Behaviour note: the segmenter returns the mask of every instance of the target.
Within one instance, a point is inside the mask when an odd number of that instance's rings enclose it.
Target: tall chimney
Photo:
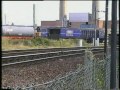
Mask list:
[[[61,20],[62,21],[66,13],[65,12],[65,7],[66,9],[65,4],[65,0],[61,0],[63,1],[60,0],[60,5],[59,10],[59,20]]]
[[[60,8],[59,13],[59,20],[62,21],[62,27],[67,27],[67,22],[66,9],[65,11],[66,7],[66,1],[64,0],[62,1],[60,0],[60,5],[59,10]]]
[[[96,6],[96,1],[92,1],[92,19],[94,22],[95,18],[95,14]]]
[[[99,13],[100,11],[100,1],[98,0],[96,2],[96,18],[97,20],[100,19]]]
[[[99,7],[100,3],[99,5],[99,0],[95,1],[93,0],[92,3],[92,18],[93,22],[94,22],[99,19],[99,15],[100,5]]]

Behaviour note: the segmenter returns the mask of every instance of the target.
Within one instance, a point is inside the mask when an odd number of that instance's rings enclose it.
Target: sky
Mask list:
[[[38,26],[41,25],[41,21],[48,21],[59,20],[59,1],[2,1],[2,24],[5,24],[5,14],[6,16],[6,24],[11,24],[12,22],[16,25],[33,25],[33,5],[34,3],[36,7],[35,8],[36,13],[35,14],[35,22]],[[66,1],[66,9],[67,19],[69,19],[69,13],[92,13],[92,1]],[[100,10],[105,11],[105,1],[100,1]],[[111,20],[111,1],[109,1],[109,4],[108,19]],[[100,20],[104,20],[105,18],[105,13],[101,12],[99,13],[100,15]]]

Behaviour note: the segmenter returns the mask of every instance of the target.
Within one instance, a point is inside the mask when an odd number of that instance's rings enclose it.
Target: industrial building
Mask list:
[[[92,14],[88,13],[71,13],[73,12],[69,13],[69,20],[67,20],[66,11],[66,0],[62,0],[64,1],[60,1],[60,3],[59,7],[60,5],[59,10],[59,20],[53,21],[41,21],[41,28],[48,27],[67,27],[76,28],[80,28],[80,24],[86,24],[84,23],[88,22],[88,24],[95,24],[95,20],[96,21],[98,22],[96,23],[98,27],[98,28],[102,28],[103,26],[103,22],[102,20],[98,20],[99,16],[99,13],[94,11],[96,10],[94,9],[99,10],[99,1],[92,1]],[[96,16],[97,19],[95,19],[95,14]]]

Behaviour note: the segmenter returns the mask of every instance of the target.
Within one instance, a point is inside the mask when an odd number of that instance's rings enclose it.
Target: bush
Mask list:
[[[49,40],[45,38],[33,38],[31,41],[32,44],[36,46],[41,46],[39,45],[48,46],[50,45],[50,40]]]
[[[24,40],[23,43],[23,45],[28,46],[32,46],[32,44],[31,40]]]

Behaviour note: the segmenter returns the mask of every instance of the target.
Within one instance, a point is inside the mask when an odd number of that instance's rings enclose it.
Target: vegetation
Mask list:
[[[16,39],[2,38],[2,50],[7,50],[22,49],[30,49],[34,48],[32,49],[37,48],[43,48],[58,47],[71,47],[78,46],[78,40],[80,39],[63,39],[55,40],[44,38],[39,38],[25,39]],[[83,41],[83,46],[92,46],[92,43],[87,43],[84,39]]]
[[[2,50],[10,50],[19,49],[23,49],[38,48],[42,48],[57,47],[71,47],[76,46],[77,40],[75,39],[64,39],[54,40],[50,39],[52,40],[45,38],[40,38],[26,39],[14,39],[2,38]]]

